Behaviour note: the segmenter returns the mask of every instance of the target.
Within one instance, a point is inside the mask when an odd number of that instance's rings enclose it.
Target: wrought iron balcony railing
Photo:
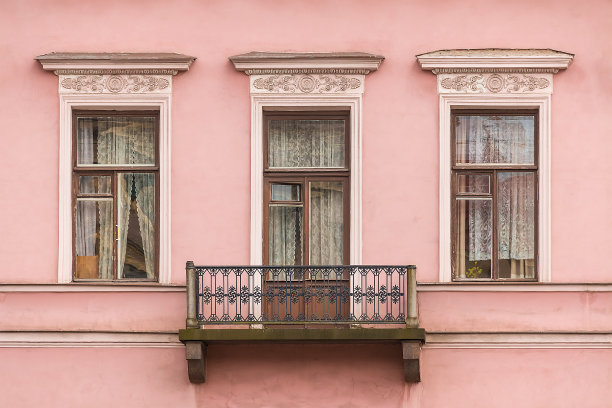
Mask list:
[[[416,266],[408,266],[196,266],[191,261],[187,263],[187,284],[188,310],[187,327],[199,327],[203,325],[240,323],[244,324],[307,323],[366,323],[371,324],[404,323],[411,327],[418,327],[416,304]]]

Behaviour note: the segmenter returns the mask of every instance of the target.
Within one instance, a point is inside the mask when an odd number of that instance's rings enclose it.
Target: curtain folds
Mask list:
[[[492,250],[497,251],[500,276],[508,278],[534,278],[535,238],[535,201],[536,173],[532,171],[507,171],[497,171],[496,211],[497,247]],[[528,116],[458,116],[455,124],[456,150],[456,164],[524,164],[531,165],[535,164],[534,135],[534,117]],[[457,234],[458,262],[457,269],[461,277],[465,277],[469,267],[466,262],[491,261],[493,235],[492,215],[493,209],[491,200],[481,199],[469,199],[465,197],[457,200],[458,216]]]
[[[81,165],[155,165],[155,119],[148,117],[110,117],[79,118],[77,122],[77,162]],[[118,278],[124,278],[128,243],[139,252],[143,253],[142,269],[146,269],[146,277],[152,279],[155,275],[155,249],[156,245],[155,216],[155,173],[117,173],[117,187],[115,200],[117,204],[118,242],[117,253]],[[77,256],[98,256],[98,278],[103,279],[113,279],[113,198],[77,198],[75,251]],[[110,176],[101,176],[78,176],[79,189],[80,193],[110,192]],[[139,237],[130,237],[130,221],[130,214],[133,210],[137,216],[138,229],[136,233]]]
[[[269,167],[290,168],[298,167],[309,168],[340,168],[345,166],[345,126],[343,120],[270,120],[269,125]]]

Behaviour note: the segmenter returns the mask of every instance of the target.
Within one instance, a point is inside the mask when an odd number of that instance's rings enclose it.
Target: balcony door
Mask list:
[[[263,244],[264,264],[276,267],[266,272],[264,315],[267,321],[321,321],[346,320],[349,310],[345,295],[348,290],[348,273],[338,268],[315,268],[321,266],[347,265],[349,258],[349,241],[350,181],[348,137],[348,112],[312,112],[302,113],[289,112],[265,114],[264,171],[264,231]]]

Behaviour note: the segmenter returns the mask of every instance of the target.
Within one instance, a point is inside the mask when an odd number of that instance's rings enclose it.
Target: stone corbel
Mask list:
[[[206,378],[206,367],[207,345],[201,341],[185,341],[186,351],[186,359],[188,363],[188,374],[190,382],[198,384],[200,383],[204,383]]]
[[[419,382],[421,381],[420,372],[420,354],[422,345],[421,341],[402,341],[403,364],[404,368],[404,373],[405,381],[412,383]]]

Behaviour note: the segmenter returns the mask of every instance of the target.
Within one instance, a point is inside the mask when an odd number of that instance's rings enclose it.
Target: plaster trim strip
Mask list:
[[[183,285],[141,285],[119,284],[79,284],[0,284],[0,293],[26,293],[31,292],[48,293],[95,292],[185,292],[187,288]]]
[[[419,283],[417,287],[417,292],[612,292],[612,283],[535,283],[523,284],[493,283],[489,284],[485,283],[472,284],[466,283]]]
[[[612,333],[455,333],[427,332],[427,341],[422,348],[429,349],[612,349]]]
[[[426,349],[608,349],[612,348],[612,333],[595,332],[591,333],[489,333],[429,332],[427,336],[427,342],[422,346]],[[0,331],[0,348],[53,348],[64,347],[87,348],[113,348],[122,347],[151,348],[180,348],[184,345],[179,341],[177,332],[90,332]]]
[[[417,292],[612,292],[612,283],[549,283],[539,284],[535,283],[521,284],[495,283],[480,283],[476,284],[464,283],[452,283],[422,282],[417,285]],[[27,293],[32,292],[45,293],[118,292],[186,292],[186,285],[146,285],[124,284],[85,284],[81,283],[67,284],[34,284],[16,283],[14,284],[0,284],[0,293]]]
[[[40,332],[28,331],[30,332],[0,332],[0,348],[54,348],[58,347],[93,348],[97,348],[101,347],[108,348],[126,347],[147,348],[179,348],[185,346],[178,340],[178,334],[169,332],[161,333],[100,332]]]

